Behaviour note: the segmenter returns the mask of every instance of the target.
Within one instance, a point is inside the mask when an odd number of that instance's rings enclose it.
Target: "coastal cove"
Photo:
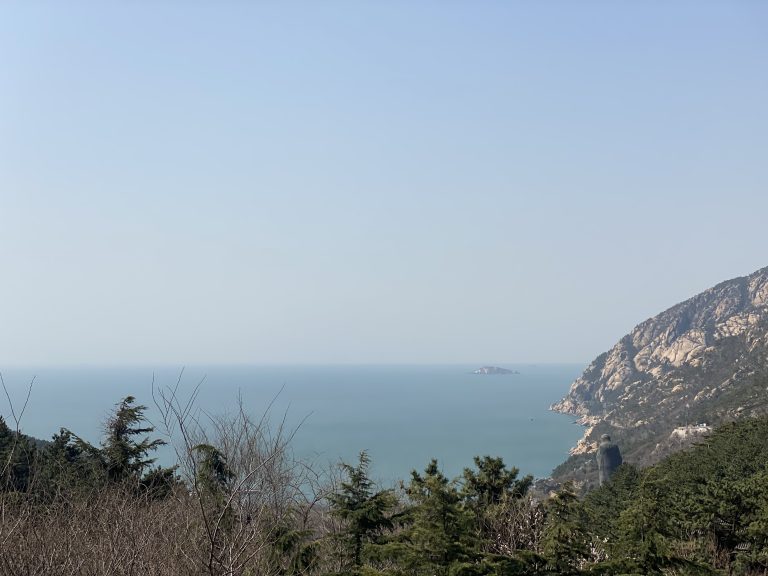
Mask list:
[[[407,477],[411,469],[422,469],[431,458],[437,458],[446,475],[455,476],[477,455],[501,456],[509,466],[517,466],[523,474],[545,477],[564,460],[584,431],[568,416],[551,412],[547,408],[566,393],[569,385],[581,372],[583,365],[504,365],[519,373],[507,378],[472,374],[478,365],[206,366],[185,367],[178,394],[185,399],[200,382],[197,407],[212,415],[234,410],[239,393],[248,412],[258,417],[270,406],[270,419],[276,427],[285,417],[286,429],[296,431],[291,445],[296,455],[323,466],[340,458],[351,462],[362,449],[370,452],[373,476],[385,484]],[[156,387],[174,386],[182,369],[176,367],[131,366],[123,367],[4,368],[3,377],[17,411],[23,403],[29,381],[35,376],[31,397],[21,423],[22,432],[46,440],[64,426],[89,441],[98,443],[105,418],[120,399],[130,394],[147,407],[150,420],[157,418],[152,399],[152,381]],[[8,414],[7,400],[2,401],[0,413]],[[170,460],[170,451],[165,450],[161,459]]]

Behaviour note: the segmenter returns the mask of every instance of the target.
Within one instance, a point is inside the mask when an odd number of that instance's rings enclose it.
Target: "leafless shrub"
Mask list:
[[[253,419],[246,410],[242,397],[237,398],[236,409],[231,414],[214,416],[195,408],[198,387],[185,401],[180,399],[178,383],[173,387],[154,389],[154,399],[162,421],[162,427],[175,447],[182,477],[191,489],[190,497],[194,503],[206,537],[196,563],[211,575],[230,575],[245,574],[247,569],[260,574],[277,573],[283,560],[279,556],[297,553],[286,545],[288,532],[308,531],[313,510],[322,498],[320,479],[308,464],[295,458],[290,449],[290,442],[297,429],[287,429],[285,417],[273,428],[270,422],[271,403],[258,419]],[[201,466],[199,449],[200,445],[213,447],[221,456],[231,476],[214,499],[207,493],[200,479]]]
[[[72,500],[61,498],[42,506],[31,497],[21,498],[7,509],[9,513],[0,520],[0,532],[3,536],[0,568],[4,575],[28,574],[89,575],[123,575],[138,574],[171,576],[200,573],[195,567],[193,559],[196,549],[203,541],[203,532],[183,494],[162,500],[152,500],[117,487],[109,487],[94,493],[88,497]]]
[[[137,575],[158,576],[264,576],[311,573],[313,564],[307,550],[323,550],[317,544],[333,526],[322,499],[328,488],[324,475],[316,472],[313,466],[294,457],[289,444],[296,430],[287,428],[285,417],[273,427],[269,418],[270,405],[257,420],[249,415],[241,397],[232,413],[220,416],[209,415],[196,406],[197,386],[185,400],[180,399],[178,382],[174,387],[154,389],[153,397],[161,417],[156,429],[167,436],[175,448],[181,480],[169,495],[160,499],[134,484],[107,483],[81,489],[59,489],[41,499],[35,491],[0,488],[0,576],[40,574],[111,576]],[[215,495],[206,490],[200,480],[200,444],[212,447],[222,455],[230,474]],[[11,410],[18,433],[20,416]],[[2,463],[0,467],[5,472],[10,464]]]
[[[22,440],[21,430],[21,421],[28,405],[35,379],[33,377],[28,386],[26,396],[18,415],[4,379],[2,372],[0,372],[0,384],[7,399],[13,426],[13,438],[11,446],[7,447],[7,453],[0,463],[0,489],[7,489],[12,488],[12,469],[13,461],[20,451],[24,451],[26,447]]]
[[[534,551],[539,551],[544,527],[544,513],[541,503],[530,497],[518,499],[511,499],[504,501],[495,507],[485,518],[484,533],[491,535],[487,540],[489,548],[488,552],[505,555],[513,555],[514,552],[523,550]]]

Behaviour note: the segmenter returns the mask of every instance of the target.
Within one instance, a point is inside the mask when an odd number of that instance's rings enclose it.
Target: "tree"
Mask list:
[[[737,489],[740,493],[749,512],[740,520],[743,527],[743,540],[749,543],[746,550],[739,551],[736,556],[736,566],[746,572],[765,572],[768,568],[768,468],[743,481]]]
[[[116,407],[115,411],[106,423],[106,435],[101,451],[109,480],[116,482],[128,480],[139,480],[144,472],[155,462],[155,458],[147,458],[148,454],[166,443],[162,440],[158,439],[151,440],[146,436],[140,440],[135,437],[154,432],[154,427],[145,424],[147,419],[143,416],[147,406],[142,405],[134,406],[135,398],[127,395]]]
[[[197,466],[197,471],[196,480],[198,488],[201,492],[212,495],[225,493],[229,484],[235,476],[228,466],[225,457],[220,450],[209,444],[198,444],[192,449],[200,457]]]
[[[497,517],[507,511],[511,503],[524,497],[532,483],[533,479],[530,475],[518,480],[519,470],[515,467],[508,469],[504,465],[503,458],[486,456],[482,457],[475,456],[474,461],[477,471],[465,467],[463,474],[463,485],[461,493],[464,505],[473,513],[476,523],[477,535],[482,538],[490,537],[491,529]]]
[[[636,495],[631,504],[621,513],[619,521],[620,537],[616,555],[632,562],[642,574],[661,574],[663,568],[670,564],[672,560],[664,535],[666,531],[666,515],[669,508],[664,506],[663,495],[668,489],[668,483],[661,479],[652,478],[652,471],[643,476]]]
[[[390,515],[397,502],[392,490],[374,491],[374,485],[368,475],[370,459],[364,450],[360,454],[356,467],[346,463],[340,464],[347,480],[342,482],[339,492],[330,495],[331,513],[341,519],[346,525],[341,537],[344,543],[343,548],[348,558],[346,563],[354,573],[363,566],[363,554],[364,546],[374,544],[377,536],[392,528]]]
[[[542,542],[542,551],[552,568],[559,574],[578,574],[581,565],[589,556],[589,541],[581,506],[571,484],[567,482],[559,492],[551,497],[546,503],[546,520]]]
[[[42,450],[41,461],[37,481],[37,489],[46,498],[51,498],[59,494],[82,490],[91,490],[102,483],[104,479],[102,459],[89,444],[86,450],[82,442],[69,430],[61,428],[58,434],[54,434],[50,443]]]
[[[605,559],[614,557],[620,533],[619,519],[621,515],[631,504],[637,493],[640,480],[640,475],[636,468],[628,464],[622,464],[605,484],[587,494],[583,501],[583,506],[592,541],[594,559],[601,561]]]
[[[475,456],[474,461],[477,471],[465,468],[463,472],[464,485],[462,491],[462,495],[465,501],[471,508],[482,510],[500,503],[507,498],[518,499],[524,496],[532,484],[533,477],[529,475],[517,481],[519,470],[516,466],[508,470],[505,466],[502,458],[486,456],[482,457]]]
[[[0,415],[0,491],[25,491],[29,489],[32,479],[36,450],[34,444],[25,436],[18,431],[11,430],[7,425],[4,419]]]
[[[81,475],[81,480],[91,483],[133,484],[137,490],[150,491],[156,496],[166,495],[177,481],[173,468],[151,467],[156,460],[147,456],[166,442],[159,439],[152,440],[148,436],[140,437],[154,431],[154,427],[148,424],[144,414],[146,406],[134,404],[136,399],[132,396],[127,396],[117,404],[114,411],[105,424],[105,436],[99,449],[64,428],[54,441],[49,459],[51,465],[61,466],[76,465]]]
[[[418,573],[447,574],[452,565],[456,566],[473,559],[475,542],[472,533],[472,514],[461,505],[461,497],[454,483],[449,481],[438,468],[437,460],[432,459],[422,475],[413,470],[407,490],[407,494],[414,505],[411,511],[412,524],[406,534],[408,544],[405,562]]]

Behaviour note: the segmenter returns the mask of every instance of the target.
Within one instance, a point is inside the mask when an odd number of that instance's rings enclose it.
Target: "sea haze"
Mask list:
[[[547,411],[550,404],[562,397],[584,366],[580,365],[502,365],[520,373],[512,375],[472,375],[478,365],[292,366],[198,366],[184,368],[178,393],[186,398],[201,380],[197,405],[208,413],[219,414],[234,410],[239,393],[249,413],[259,418],[270,405],[270,418],[274,426],[284,419],[288,428],[296,430],[292,445],[295,454],[323,465],[329,461],[354,460],[358,452],[366,449],[373,460],[373,476],[386,484],[409,475],[411,469],[422,469],[431,458],[437,458],[446,475],[455,476],[472,463],[473,455],[494,455],[536,477],[548,476],[554,466],[562,462],[583,431],[569,417]],[[100,440],[103,423],[112,408],[123,396],[134,395],[139,403],[149,406],[148,415],[153,421],[157,415],[152,399],[152,386],[173,386],[179,377],[180,368],[127,367],[15,368],[2,371],[17,412],[23,403],[28,383],[35,376],[31,397],[21,423],[23,432],[47,440],[63,426],[95,444]],[[11,422],[6,400],[0,407],[0,412]]]

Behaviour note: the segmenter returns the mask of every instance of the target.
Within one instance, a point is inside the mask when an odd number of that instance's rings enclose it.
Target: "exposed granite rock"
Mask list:
[[[641,323],[619,341],[612,349],[596,358],[572,385],[566,397],[552,406],[553,410],[578,416],[580,423],[588,426],[584,437],[571,452],[576,455],[594,452],[600,434],[609,430],[632,462],[644,464],[654,460],[654,455],[663,453],[658,444],[669,438],[675,428],[704,421],[713,423],[768,412],[768,267],[749,276],[726,281]]]

